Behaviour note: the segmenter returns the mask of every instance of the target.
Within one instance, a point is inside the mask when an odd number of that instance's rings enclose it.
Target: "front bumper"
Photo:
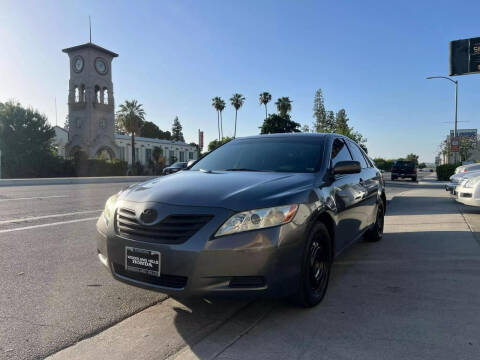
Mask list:
[[[113,221],[107,226],[102,215],[97,223],[97,247],[100,260],[107,265],[115,279],[132,285],[149,289],[172,295],[183,296],[226,295],[284,296],[295,292],[299,285],[300,268],[306,229],[306,221],[309,211],[308,206],[302,205],[293,221],[282,226],[230,235],[214,239],[210,237],[233,212],[223,209],[194,209],[198,211],[207,211],[214,214],[213,219],[183,244],[164,244],[124,237],[116,233]],[[161,253],[161,277],[156,277],[125,271],[125,247],[157,251]],[[169,213],[175,213],[181,210],[178,206],[162,205]]]
[[[465,188],[462,186],[458,186],[456,189],[456,201],[465,205],[472,206],[480,206],[480,197],[475,190],[475,188]]]

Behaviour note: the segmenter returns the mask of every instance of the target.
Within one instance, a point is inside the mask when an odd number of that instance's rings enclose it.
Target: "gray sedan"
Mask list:
[[[355,241],[363,237],[370,241],[379,241],[382,237],[386,203],[383,180],[380,172],[357,144],[344,136],[333,134],[276,134],[235,139],[212,152],[178,175],[158,178],[131,187],[111,197],[97,223],[98,235],[97,245],[99,258],[110,270],[114,278],[132,285],[152,289],[173,295],[259,295],[290,296],[303,306],[317,305],[326,293],[333,258]]]

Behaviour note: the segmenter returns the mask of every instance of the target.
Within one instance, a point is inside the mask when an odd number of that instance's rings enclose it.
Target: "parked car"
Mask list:
[[[357,144],[345,137],[335,134],[301,134],[264,135],[235,139],[211,152],[188,169],[173,176],[162,177],[132,186],[108,199],[103,213],[97,222],[98,238],[97,245],[100,261],[109,268],[115,279],[137,286],[175,295],[246,295],[293,296],[301,306],[314,306],[322,300],[327,289],[332,262],[335,256],[362,236],[370,242],[382,239],[386,204],[384,183],[380,172]]]
[[[480,164],[478,163],[474,163],[472,164],[464,165],[460,166],[455,169],[455,174],[476,171],[480,170]]]
[[[163,174],[166,175],[170,174],[175,173],[186,168],[187,166],[187,162],[177,162],[163,169]]]
[[[397,160],[392,167],[391,174],[391,180],[393,181],[399,178],[409,178],[413,181],[417,181],[417,167],[416,162],[413,161]]]
[[[480,206],[480,172],[478,172],[473,176],[466,178],[464,178],[462,182],[456,188],[456,200],[461,203],[466,205],[473,206]]]
[[[453,175],[449,178],[450,182],[445,186],[446,190],[450,192],[452,195],[456,195],[456,188],[465,180],[480,175],[480,169],[476,171],[462,172]]]

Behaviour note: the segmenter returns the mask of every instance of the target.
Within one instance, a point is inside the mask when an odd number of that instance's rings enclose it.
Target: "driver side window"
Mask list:
[[[333,143],[332,145],[331,162],[331,167],[333,168],[338,162],[345,161],[352,161],[352,157],[344,141],[345,140],[339,139],[341,138],[336,138]]]

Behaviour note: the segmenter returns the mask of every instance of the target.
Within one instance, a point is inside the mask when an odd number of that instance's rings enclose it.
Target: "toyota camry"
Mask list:
[[[255,295],[292,296],[301,306],[313,306],[319,303],[326,294],[333,258],[361,237],[373,242],[382,239],[386,203],[383,179],[380,172],[359,146],[348,138],[335,134],[301,134],[263,135],[235,139],[213,151],[180,173],[134,185],[109,198],[97,223],[98,237],[97,244],[99,260],[109,268],[115,279],[134,285],[174,295]]]

